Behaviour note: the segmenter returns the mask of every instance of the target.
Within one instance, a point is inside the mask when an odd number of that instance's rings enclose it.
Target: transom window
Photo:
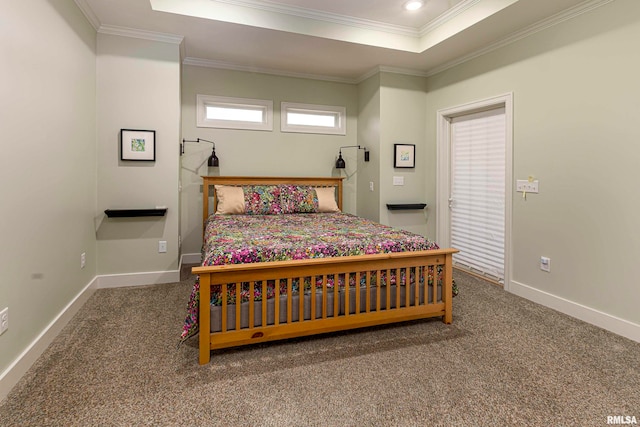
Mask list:
[[[288,132],[329,134],[346,135],[346,107],[330,106],[281,102],[281,132]]]
[[[203,95],[197,95],[197,96],[197,126],[202,127],[225,128],[255,130],[273,130],[272,113],[273,115],[273,102],[269,100],[264,100]]]

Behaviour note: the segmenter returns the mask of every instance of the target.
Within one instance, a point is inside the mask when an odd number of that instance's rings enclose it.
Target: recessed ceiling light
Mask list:
[[[424,1],[420,0],[411,0],[406,3],[405,2],[404,8],[409,11],[414,11],[419,9],[423,7],[424,3]]]

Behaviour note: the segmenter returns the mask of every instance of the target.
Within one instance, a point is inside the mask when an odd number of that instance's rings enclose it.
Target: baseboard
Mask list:
[[[108,288],[127,287],[180,282],[180,270],[173,270],[171,271],[133,273],[102,275],[97,276],[97,289]]]
[[[181,259],[181,265],[184,264],[200,264],[202,260],[202,255],[199,253],[194,253],[192,254],[182,254]]]
[[[4,372],[0,373],[0,401],[4,400],[12,389],[47,348],[54,339],[73,317],[95,291],[97,288],[97,276],[92,281],[79,292],[76,296],[44,329],[22,353],[9,366]]]
[[[170,271],[121,274],[96,276],[58,315],[10,365],[4,372],[0,373],[0,401],[4,400],[11,390],[51,343],[60,332],[97,289],[146,285],[179,282],[180,278],[180,270]]]
[[[573,317],[634,341],[640,342],[640,325],[628,321],[563,298],[554,295],[531,287],[515,281],[511,281],[509,291],[514,294],[522,297]]]

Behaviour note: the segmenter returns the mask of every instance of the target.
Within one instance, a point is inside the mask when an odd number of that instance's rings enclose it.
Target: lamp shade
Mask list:
[[[213,148],[211,156],[208,159],[208,163],[207,163],[209,167],[218,167],[219,165],[219,160],[215,153],[215,148]]]
[[[336,162],[335,167],[338,169],[344,169],[346,166],[344,159],[343,159],[340,151],[339,157]]]

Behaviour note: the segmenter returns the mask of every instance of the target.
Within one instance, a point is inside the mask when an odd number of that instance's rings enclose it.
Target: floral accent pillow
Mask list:
[[[244,194],[245,209],[244,210],[246,215],[272,215],[282,213],[280,198],[280,194],[281,192],[279,186],[271,185],[250,185],[248,186],[243,186]]]
[[[280,190],[281,209],[282,213],[313,213],[318,212],[318,197],[314,188],[312,187],[293,185],[280,185]]]

